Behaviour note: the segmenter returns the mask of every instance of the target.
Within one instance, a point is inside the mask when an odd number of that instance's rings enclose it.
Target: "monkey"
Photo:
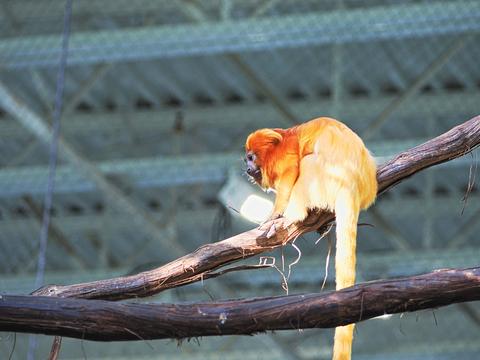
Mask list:
[[[336,251],[335,260],[336,286],[337,290],[354,285],[355,279],[357,222],[360,210],[366,209],[374,202],[377,192],[376,165],[374,159],[359,136],[340,121],[326,117],[321,117],[287,129],[269,128],[257,130],[248,136],[245,145],[246,174],[262,188],[275,190],[276,195],[272,213],[269,221],[283,216],[291,223],[304,220],[312,209],[332,211],[336,217]],[[333,360],[347,360],[351,358],[354,324],[335,328]]]

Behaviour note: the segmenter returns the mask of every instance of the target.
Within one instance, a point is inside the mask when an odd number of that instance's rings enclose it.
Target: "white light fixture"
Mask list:
[[[374,319],[383,320],[387,320],[389,319],[394,315],[390,314],[386,314],[372,318]]]
[[[246,178],[240,175],[238,169],[232,169],[229,173],[228,180],[220,191],[218,196],[220,201],[234,214],[238,216],[239,215],[248,220],[255,223],[260,223],[266,220],[271,213],[273,206],[273,195],[262,191],[260,187],[254,184],[249,183]]]
[[[248,220],[257,223],[261,223],[267,220],[273,209],[273,204],[271,200],[266,199],[254,194],[250,194],[246,199],[241,206],[240,210],[240,214]]]

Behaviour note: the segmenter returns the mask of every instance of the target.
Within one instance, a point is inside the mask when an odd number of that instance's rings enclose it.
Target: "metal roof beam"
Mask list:
[[[185,254],[185,249],[178,243],[166,238],[162,229],[146,211],[129,198],[116,186],[106,179],[103,173],[97,169],[95,165],[90,162],[80,154],[66,141],[61,136],[58,140],[59,153],[71,164],[70,169],[90,182],[91,185],[103,192],[111,203],[119,209],[128,213],[131,217],[132,222],[142,229],[173,255],[179,256]],[[41,141],[48,144],[52,141],[52,132],[50,127],[46,121],[31,110],[26,104],[15,98],[6,86],[0,82],[0,105],[23,125],[27,129]],[[41,194],[45,192],[47,177],[45,177],[42,186]],[[28,188],[24,188],[24,193],[32,193]],[[61,179],[57,185],[62,183]],[[46,175],[47,168],[44,169]]]
[[[276,93],[275,88],[268,79],[264,75],[263,77],[249,64],[240,56],[237,54],[226,54],[226,57],[236,68],[254,87],[258,92],[266,97],[278,111],[281,116],[286,120],[286,124],[289,125],[298,123],[298,119],[292,111],[284,99],[283,99]],[[210,20],[206,14],[199,8],[197,3],[184,3],[182,9],[187,10],[187,14],[192,14],[191,16],[194,21],[202,22],[206,22]]]
[[[200,24],[192,24],[157,26],[129,29],[82,32],[71,35],[68,64],[79,64],[187,56],[277,49],[281,48],[327,44],[421,37],[436,35],[458,34],[480,31],[480,1],[450,1],[448,2],[392,5],[369,8],[337,10],[328,12],[234,21],[209,22]],[[61,42],[58,35],[46,35],[0,40],[0,68],[18,68],[36,66],[57,66]]]
[[[362,135],[363,139],[368,139],[374,136],[385,122],[391,119],[393,113],[399,109],[404,103],[412,98],[424,84],[428,81],[457,53],[461,50],[471,37],[467,36],[457,40],[456,40],[441,53],[431,64],[427,66],[417,78],[403,91],[401,95],[396,98],[373,120],[365,130]]]
[[[186,107],[181,110],[184,117],[184,124],[186,132],[198,126],[231,127],[238,128],[243,123],[254,123],[255,127],[270,126],[279,127],[278,112],[269,105],[260,103],[245,103],[245,104],[208,107]],[[420,94],[410,99],[408,103],[396,110],[394,118],[404,119],[419,120],[429,117],[437,117],[462,120],[465,116],[473,115],[478,112],[479,91],[427,94]],[[125,112],[99,112],[84,114],[68,114],[62,124],[62,131],[67,137],[71,135],[78,136],[82,133],[115,132],[124,129],[123,119]],[[338,117],[352,127],[360,127],[379,113],[393,100],[396,96],[383,96],[373,98],[345,97]],[[135,129],[158,133],[169,131],[174,127],[174,118],[179,109],[153,110],[130,112],[128,114]],[[298,121],[305,121],[309,119],[327,114],[332,105],[332,99],[319,99],[303,101],[290,101],[289,106],[298,116]],[[18,122],[0,121],[0,133],[7,138],[23,137],[28,134]]]

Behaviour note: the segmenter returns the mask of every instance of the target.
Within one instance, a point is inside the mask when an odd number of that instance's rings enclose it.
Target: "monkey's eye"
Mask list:
[[[254,159],[254,158],[253,154],[249,153],[246,157],[248,161],[253,161]]]

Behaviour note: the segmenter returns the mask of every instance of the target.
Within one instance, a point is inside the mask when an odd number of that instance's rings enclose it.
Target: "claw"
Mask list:
[[[275,222],[269,229],[266,235],[267,238],[273,238],[271,237],[275,236],[276,232],[276,229]]]
[[[267,238],[271,238],[275,236],[277,231],[275,223],[272,223],[269,227],[268,224],[270,223],[274,220],[281,218],[283,216],[280,214],[273,214],[271,217],[259,225],[258,229],[263,230],[266,232],[264,233]]]

